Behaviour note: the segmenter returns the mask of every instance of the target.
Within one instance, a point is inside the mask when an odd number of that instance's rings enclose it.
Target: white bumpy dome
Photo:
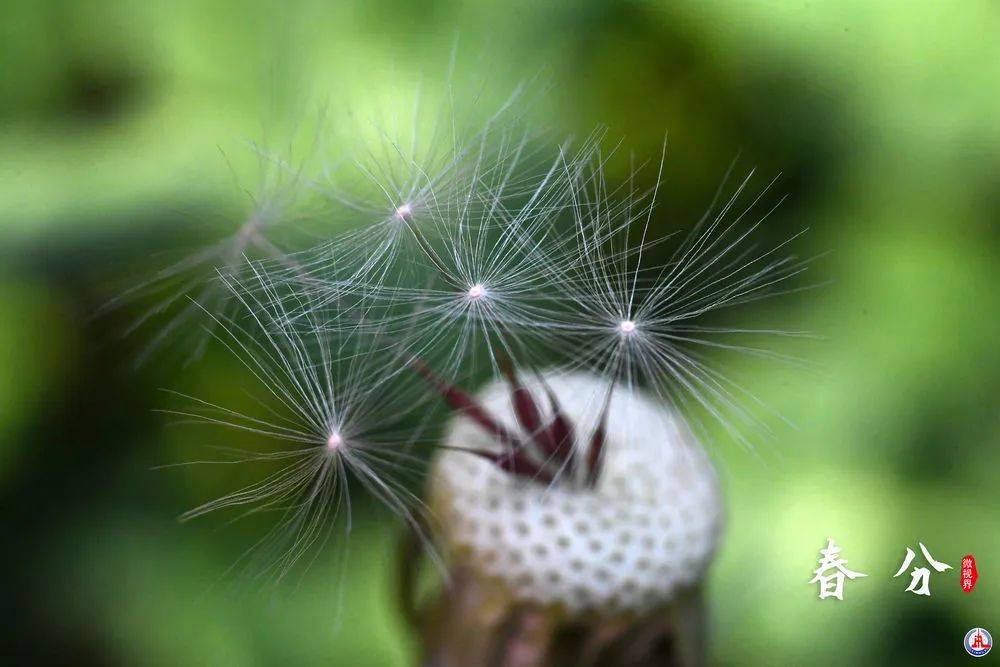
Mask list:
[[[486,576],[498,579],[516,600],[559,606],[572,614],[589,611],[642,613],[670,602],[680,590],[701,580],[714,554],[722,520],[721,499],[712,465],[686,426],[666,406],[644,394],[619,387],[613,392],[608,413],[603,466],[596,487],[588,488],[567,471],[552,485],[504,472],[492,462],[469,453],[443,450],[436,460],[431,477],[433,505],[441,521],[448,550]],[[582,461],[601,412],[607,383],[594,375],[580,374],[546,374],[545,381],[559,401],[562,412],[574,425],[576,456]],[[499,451],[500,445],[471,420],[458,415],[448,427],[446,446]],[[520,433],[506,384],[497,380],[477,395],[480,405],[514,433]],[[538,382],[524,381],[539,407],[548,405]]]

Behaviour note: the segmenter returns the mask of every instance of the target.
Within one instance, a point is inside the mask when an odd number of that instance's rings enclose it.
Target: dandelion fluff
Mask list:
[[[652,233],[665,156],[661,156],[651,187],[640,189],[638,168],[621,184],[609,183],[598,131],[570,152],[571,142],[548,143],[507,116],[518,117],[509,99],[480,128],[458,123],[446,113],[425,125],[373,129],[374,142],[334,170],[294,178],[298,188],[326,204],[323,240],[307,247],[280,247],[271,235],[293,207],[267,208],[277,224],[247,227],[219,265],[212,296],[196,306],[214,337],[262,389],[261,411],[251,415],[193,397],[176,415],[270,439],[276,445],[263,453],[234,452],[227,461],[271,466],[256,482],[194,508],[184,518],[230,509],[242,516],[269,511],[277,523],[250,552],[277,579],[316,556],[340,517],[349,517],[349,483],[371,494],[407,524],[433,559],[435,543],[516,603],[557,610],[566,617],[647,613],[675,605],[704,579],[722,531],[722,503],[713,468],[701,446],[705,413],[741,442],[768,427],[757,413],[764,403],[716,367],[716,352],[736,352],[778,359],[782,355],[733,340],[743,335],[795,335],[777,329],[714,326],[713,314],[787,291],[807,264],[785,252],[795,235],[772,245],[756,238],[769,212],[747,178],[711,209],[666,259],[667,236]],[[429,402],[437,392],[455,413],[439,439]],[[428,470],[418,446],[435,450],[426,499],[406,482]],[[486,374],[494,381],[473,398],[456,385]],[[425,519],[439,532],[432,541]]]
[[[657,251],[668,239],[650,231],[665,162],[665,144],[652,188],[643,191],[634,186],[635,172],[626,186],[608,187],[600,155],[573,190],[574,201],[575,257],[569,262],[547,264],[562,307],[540,323],[561,340],[559,347],[573,350],[572,365],[611,377],[630,386],[644,386],[707,434],[708,430],[698,415],[707,415],[736,440],[751,448],[770,433],[764,404],[752,391],[718,369],[718,352],[732,352],[790,362],[798,361],[764,346],[743,342],[747,338],[805,336],[803,332],[764,327],[726,327],[708,323],[719,312],[796,290],[790,281],[808,268],[808,262],[786,252],[801,231],[772,244],[762,238],[761,228],[776,205],[762,206],[771,184],[751,195],[752,171],[721,204],[715,202],[665,262]]]
[[[238,518],[269,511],[278,517],[274,527],[243,557],[255,577],[271,574],[276,582],[301,563],[307,563],[329,539],[340,518],[346,518],[344,529],[350,531],[350,484],[352,479],[416,531],[421,531],[422,502],[405,483],[419,471],[420,461],[410,453],[420,440],[419,420],[406,420],[422,403],[405,368],[395,362],[395,353],[364,336],[333,336],[320,327],[302,331],[288,314],[289,301],[255,264],[248,268],[255,290],[224,276],[219,277],[240,307],[238,319],[209,314],[214,336],[259,387],[262,415],[251,415],[198,398],[177,394],[188,402],[188,407],[163,411],[184,420],[229,428],[280,444],[264,452],[229,450],[227,459],[192,462],[202,464],[261,464],[272,469],[257,481],[194,508],[181,517],[186,520],[222,510],[236,510]]]

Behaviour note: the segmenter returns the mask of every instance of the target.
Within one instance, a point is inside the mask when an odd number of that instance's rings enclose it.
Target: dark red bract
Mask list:
[[[591,436],[583,461],[577,461],[574,445],[576,432],[573,424],[563,412],[556,396],[544,381],[540,379],[548,400],[551,416],[547,424],[543,424],[542,413],[533,395],[521,382],[511,364],[505,363],[502,369],[509,385],[512,408],[520,428],[520,433],[513,433],[490,414],[475,398],[455,387],[432,371],[422,360],[413,357],[408,365],[435,389],[450,408],[462,413],[503,446],[504,452],[468,448],[468,452],[485,458],[509,473],[549,484],[556,482],[561,471],[574,470],[579,465],[584,465],[586,484],[592,488],[599,478],[606,437],[606,422],[611,393],[610,388],[603,405],[598,425]]]

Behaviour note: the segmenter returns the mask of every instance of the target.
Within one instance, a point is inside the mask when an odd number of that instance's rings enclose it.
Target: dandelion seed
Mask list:
[[[573,190],[576,237],[575,259],[568,264],[548,263],[551,279],[562,299],[562,311],[548,315],[544,325],[574,351],[573,366],[591,369],[629,384],[646,386],[697,424],[699,411],[717,421],[731,436],[751,448],[755,439],[768,436],[771,428],[759,413],[770,411],[756,395],[723,373],[705,351],[733,352],[794,361],[769,349],[723,340],[745,335],[797,336],[803,333],[776,329],[714,326],[701,322],[706,315],[793,290],[783,286],[806,269],[808,262],[780,254],[801,232],[761,249],[753,236],[773,209],[756,210],[769,188],[743,202],[752,172],[720,207],[714,202],[705,216],[664,265],[650,261],[655,248],[667,239],[649,233],[665,159],[663,153],[652,189],[638,192],[631,179],[625,188],[608,188],[603,170],[603,158],[598,152],[595,163]]]
[[[252,185],[239,187],[245,199],[246,213],[233,224],[227,224],[215,241],[161,268],[149,278],[134,285],[108,302],[99,313],[104,313],[133,302],[153,301],[148,307],[136,317],[126,333],[131,334],[154,322],[161,325],[147,342],[136,363],[140,365],[168,346],[185,347],[185,360],[190,361],[200,356],[208,342],[210,326],[204,326],[202,308],[216,314],[230,314],[233,304],[231,296],[217,275],[238,279],[246,258],[267,259],[284,268],[294,265],[290,258],[296,240],[301,243],[305,225],[319,213],[316,203],[308,196],[310,176],[308,172],[315,158],[316,140],[310,137],[310,149],[294,158],[283,156],[255,142],[247,142],[247,147],[256,162],[256,180]],[[320,117],[315,132],[320,132],[325,124]],[[229,165],[235,179],[237,170]]]
[[[191,510],[183,515],[184,520],[227,509],[243,509],[243,516],[274,510],[281,519],[247,554],[245,567],[252,571],[273,573],[277,582],[328,540],[343,510],[347,511],[345,530],[349,530],[349,479],[353,479],[413,529],[421,532],[423,503],[407,486],[406,480],[418,473],[419,461],[409,451],[422,440],[419,420],[404,430],[399,424],[421,404],[420,393],[412,393],[405,368],[395,363],[395,351],[375,344],[365,336],[333,336],[320,327],[298,331],[287,311],[299,296],[281,296],[278,286],[255,264],[248,265],[252,287],[222,275],[220,279],[240,306],[239,318],[207,314],[214,325],[213,337],[232,353],[273,405],[263,401],[267,414],[255,416],[189,396],[190,408],[164,411],[190,421],[226,427],[283,443],[284,447],[263,453],[237,452],[232,462],[278,465],[278,469],[251,484]]]

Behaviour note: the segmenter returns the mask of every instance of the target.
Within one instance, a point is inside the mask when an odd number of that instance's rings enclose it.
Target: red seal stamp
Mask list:
[[[971,593],[977,583],[978,577],[978,573],[974,556],[970,554],[963,556],[961,563],[960,578],[960,583],[962,590],[966,593]]]

